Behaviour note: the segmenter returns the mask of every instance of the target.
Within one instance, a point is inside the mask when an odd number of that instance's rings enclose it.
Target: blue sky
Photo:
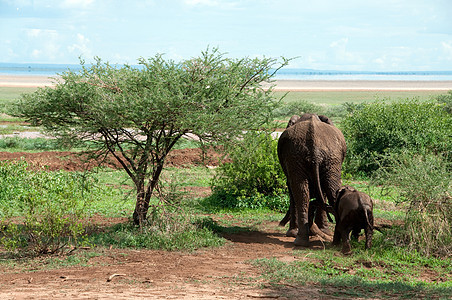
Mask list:
[[[452,0],[378,0],[374,1],[352,0],[264,0],[260,1],[248,0],[127,0],[0,0],[0,62],[35,63],[78,63],[80,55],[89,62],[95,55],[112,63],[136,63],[138,57],[149,57],[162,52],[166,58],[178,60],[197,56],[209,46],[217,47],[229,57],[299,57],[291,62],[290,67],[329,70],[416,71],[452,70]]]

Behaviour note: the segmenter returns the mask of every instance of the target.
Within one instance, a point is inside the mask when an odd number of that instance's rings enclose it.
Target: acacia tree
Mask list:
[[[271,58],[255,59],[228,59],[216,49],[208,49],[198,57],[180,62],[165,60],[161,54],[149,59],[138,59],[139,67],[127,66],[116,67],[97,59],[95,64],[88,66],[81,62],[82,68],[78,71],[67,71],[61,74],[54,87],[42,88],[31,94],[23,95],[17,106],[17,115],[25,118],[33,124],[41,126],[47,133],[72,144],[86,145],[89,140],[90,149],[100,157],[110,154],[118,161],[133,181],[136,189],[136,205],[133,217],[135,224],[141,226],[146,218],[152,193],[156,188],[166,157],[178,140],[188,133],[195,135],[202,141],[234,140],[246,130],[253,130],[267,122],[277,101],[271,97],[273,74],[288,62],[284,57],[280,60]]]

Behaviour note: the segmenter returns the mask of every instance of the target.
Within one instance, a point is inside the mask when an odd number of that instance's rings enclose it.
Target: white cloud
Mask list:
[[[355,55],[348,51],[347,50],[347,45],[350,39],[346,38],[342,38],[342,39],[330,43],[330,47],[333,51],[336,58],[337,58],[338,62],[342,61],[346,62],[350,62],[356,60],[356,59]]]
[[[443,52],[445,53],[445,59],[449,60],[450,62],[452,59],[452,41],[448,41],[450,42],[443,42],[441,43]]]
[[[31,52],[31,56],[34,58],[38,58],[39,59],[42,53],[42,51],[38,49],[33,49],[32,54]]]
[[[202,5],[213,6],[218,6],[219,4],[219,2],[215,0],[185,0],[184,3],[190,6]]]
[[[41,35],[42,30],[40,29],[29,29],[27,32],[27,36],[31,38],[39,37],[40,33]]]
[[[50,38],[50,40],[54,40],[58,38],[58,32],[55,30],[49,29],[45,29],[33,28],[31,29],[27,29],[26,32],[28,38],[31,39],[37,39],[42,42],[48,42]]]
[[[72,44],[73,45],[68,46],[68,51],[78,56],[82,55],[86,57],[91,57],[91,51],[88,45],[90,42],[90,40],[82,34],[78,33],[77,35],[77,39],[76,43]]]
[[[184,0],[184,4],[194,7],[197,6],[203,6],[219,8],[224,9],[229,9],[234,8],[238,6],[240,1],[234,1],[214,0]]]
[[[86,8],[93,4],[94,0],[64,0],[61,4],[62,7],[65,8]]]
[[[23,54],[39,61],[46,61],[46,60],[59,58],[61,56],[60,49],[60,37],[59,33],[55,30],[49,29],[45,29],[34,28],[25,30],[27,40],[27,44],[31,46],[24,49],[25,53]]]

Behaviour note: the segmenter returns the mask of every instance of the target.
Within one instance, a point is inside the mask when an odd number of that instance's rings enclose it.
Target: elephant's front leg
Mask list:
[[[302,246],[306,247],[309,246],[309,229],[308,214],[309,200],[309,195],[308,180],[301,180],[300,182],[291,185],[294,199],[296,217],[297,215],[298,231],[297,236],[294,242],[296,246]]]

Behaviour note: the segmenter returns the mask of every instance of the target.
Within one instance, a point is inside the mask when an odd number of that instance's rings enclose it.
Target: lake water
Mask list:
[[[323,70],[291,69],[287,68],[279,71],[274,79],[301,80],[404,80],[413,81],[417,80],[428,81],[443,81],[452,80],[452,71],[422,71],[390,72],[357,71]],[[80,69],[80,65],[74,64],[29,64],[7,63],[0,63],[0,75],[27,75],[54,76],[69,69],[76,71]]]

